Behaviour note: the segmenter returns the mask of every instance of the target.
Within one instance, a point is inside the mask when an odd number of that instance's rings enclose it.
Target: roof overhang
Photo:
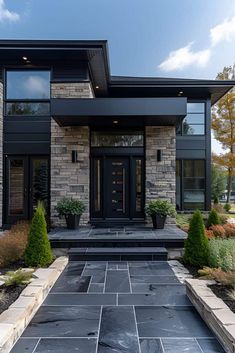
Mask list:
[[[178,98],[111,98],[77,99],[67,99],[55,98],[51,100],[51,115],[60,126],[80,126],[84,125],[99,126],[112,126],[116,123],[119,126],[124,126],[167,125],[175,125],[187,115],[187,99],[183,97]]]

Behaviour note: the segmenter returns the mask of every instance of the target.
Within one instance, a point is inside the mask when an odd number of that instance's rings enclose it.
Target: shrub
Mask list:
[[[221,225],[212,225],[210,228],[211,232],[212,231],[214,235],[214,237],[219,238],[225,238],[226,236],[224,227]]]
[[[199,210],[195,211],[191,220],[189,228],[188,237],[185,242],[185,248],[184,261],[189,264],[201,267],[207,265],[208,259],[208,240],[205,233],[205,229],[201,213]]]
[[[235,285],[235,272],[231,271],[226,272],[224,271],[220,268],[216,268],[204,267],[204,268],[198,271],[199,275],[204,279],[214,280],[226,286],[230,286],[234,287]]]
[[[235,270],[235,239],[211,239],[209,243],[209,250],[208,263],[210,267],[215,268],[220,268],[225,271],[230,271]]]
[[[50,244],[47,233],[47,226],[45,218],[45,211],[41,203],[39,203],[36,209],[35,213],[33,217],[29,235],[29,239],[27,247],[25,251],[24,257],[26,265],[32,267],[45,266],[52,262],[53,257]]]
[[[16,286],[29,283],[32,277],[33,270],[31,271],[25,271],[20,269],[16,271],[10,271],[6,273],[7,278],[5,281],[5,286]]]
[[[219,203],[219,199],[218,196],[215,196],[214,199],[214,204],[218,204]]]
[[[14,225],[13,225],[9,231],[4,231],[3,235],[0,238],[0,267],[5,267],[19,260],[23,257],[24,252],[27,245],[30,226],[29,222],[22,221]]]
[[[219,204],[215,204],[213,205],[213,209],[214,209],[219,213],[224,213],[224,210],[223,205],[222,205],[218,203]]]
[[[228,215],[224,214],[219,214],[221,224],[223,225],[226,224],[229,217]]]
[[[224,209],[227,213],[228,212],[231,210],[231,204],[227,203],[224,205]]]
[[[85,210],[85,206],[83,202],[79,200],[75,200],[71,198],[64,198],[57,202],[57,204],[56,209],[60,216],[75,215],[82,215]]]
[[[220,224],[220,219],[217,211],[213,208],[210,213],[207,221],[207,228],[209,228],[213,225],[217,225]]]
[[[214,238],[214,234],[212,230],[207,230],[206,228],[205,233],[208,239]]]
[[[175,217],[176,215],[175,207],[169,201],[165,200],[156,200],[154,201],[150,201],[148,205],[146,207],[146,212],[149,216],[153,216],[157,214],[163,216],[168,216]]]
[[[228,224],[230,223],[226,224],[223,226],[225,233],[225,234],[227,238],[234,237],[235,237],[235,225],[233,224]]]

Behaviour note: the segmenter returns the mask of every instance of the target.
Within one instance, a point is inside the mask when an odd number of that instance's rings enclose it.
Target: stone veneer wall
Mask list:
[[[89,126],[75,127],[60,127],[52,118],[51,125],[51,215],[52,225],[64,225],[64,220],[59,219],[55,210],[55,206],[60,199],[64,197],[72,197],[76,199],[81,199],[86,204],[86,210],[81,219],[81,224],[86,224],[89,220],[89,196],[90,180],[89,176],[90,172],[89,158],[90,154]],[[90,82],[85,82],[83,83],[52,83],[51,94],[52,98],[93,98],[93,92]],[[72,150],[76,150],[78,154],[78,162],[73,164],[71,158]]]
[[[2,215],[3,195],[3,84],[4,83],[0,82],[0,228],[2,225]]]
[[[175,127],[169,126],[163,126],[159,127],[155,126],[147,126],[146,129],[146,205],[150,200],[159,199],[165,199],[170,201],[175,205],[176,180],[175,182],[176,152],[176,144]],[[162,161],[160,162],[157,161],[157,151],[158,149],[162,150]]]

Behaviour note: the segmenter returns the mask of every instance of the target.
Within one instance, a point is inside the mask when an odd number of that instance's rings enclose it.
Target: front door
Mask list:
[[[133,220],[144,219],[144,160],[143,156],[119,156],[103,155],[92,157],[91,163],[91,218],[93,222],[97,219],[110,220]]]
[[[43,201],[48,215],[49,213],[49,158],[45,156],[5,156],[5,188],[4,203],[5,207],[4,212],[4,224],[12,224],[20,220],[26,220],[32,218],[35,209],[38,201]]]
[[[106,210],[106,218],[130,218],[129,197],[129,187],[130,183],[129,178],[129,157],[116,157],[114,158],[108,157],[105,162],[105,178],[107,181],[107,188],[105,192],[105,196],[106,200],[105,204]]]

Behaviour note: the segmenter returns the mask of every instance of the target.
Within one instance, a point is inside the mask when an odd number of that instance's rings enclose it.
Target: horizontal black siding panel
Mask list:
[[[83,63],[77,63],[79,64],[75,67],[71,66],[64,67],[53,67],[52,72],[52,76],[51,81],[54,82],[69,81],[73,82],[77,81],[87,81],[89,78],[87,63],[81,62]]]
[[[33,120],[29,121],[4,121],[4,125],[3,128],[4,134],[16,133],[20,134],[25,133],[39,133],[41,134],[46,133],[50,133],[51,125],[50,120],[48,121],[38,121]]]
[[[179,149],[184,149],[189,150],[187,149],[193,150],[197,150],[206,149],[206,138],[205,136],[201,137],[197,137],[193,136],[195,137],[186,137],[188,138],[182,137],[177,137],[176,140],[176,148]]]
[[[16,133],[12,133],[8,134],[4,134],[4,142],[19,142],[23,141],[28,142],[37,142],[35,141],[42,142],[50,142],[50,134],[48,133],[42,133],[44,134],[38,133]]]
[[[176,158],[179,159],[205,159],[206,157],[206,151],[204,150],[182,150],[177,149],[176,152]]]
[[[42,143],[38,142],[15,142],[17,143],[10,142],[6,142],[3,144],[3,148],[4,154],[30,154],[40,154],[50,154],[50,143],[46,142]]]

